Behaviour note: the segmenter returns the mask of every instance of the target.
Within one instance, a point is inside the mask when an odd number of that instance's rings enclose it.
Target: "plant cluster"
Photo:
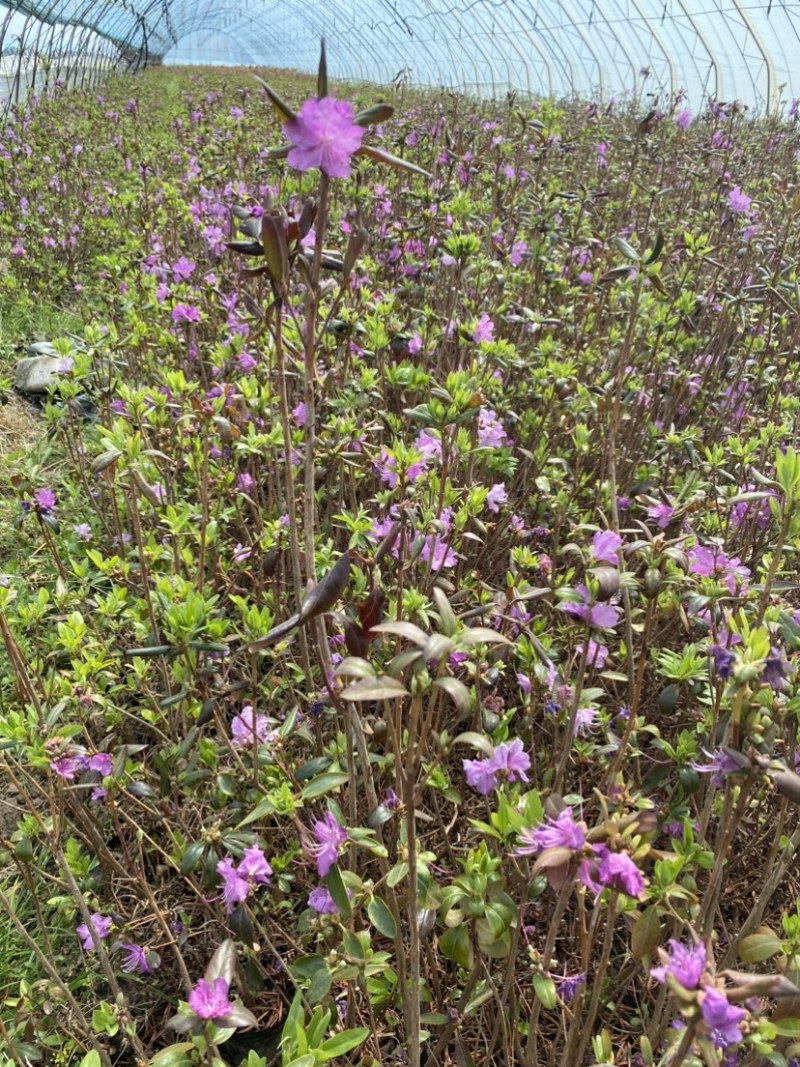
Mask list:
[[[100,95],[65,91],[15,111],[0,134],[0,301],[19,322],[44,303],[80,317],[81,333],[55,342],[64,362],[43,413],[45,434],[5,475],[0,551],[0,863],[0,1065],[143,1067],[370,1065],[793,1064],[800,1053],[800,896],[793,864],[800,841],[797,776],[800,512],[797,132],[795,117],[760,119],[714,101],[696,115],[679,98],[641,127],[637,102],[479,102],[437,93],[376,103],[370,92],[330,90],[323,51],[317,82],[276,71],[267,85],[239,75],[160,70],[108,83]]]

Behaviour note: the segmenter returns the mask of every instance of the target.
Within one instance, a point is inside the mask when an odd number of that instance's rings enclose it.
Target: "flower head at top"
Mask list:
[[[308,906],[318,914],[338,914],[339,910],[326,886],[318,886],[309,893],[308,898]]]
[[[751,198],[742,192],[739,186],[734,186],[728,194],[727,201],[727,205],[730,211],[735,214],[744,214],[749,216],[752,202]]]
[[[476,324],[473,331],[472,338],[473,342],[477,344],[484,342],[492,342],[494,331],[494,324],[488,314],[482,314]]]
[[[56,498],[54,492],[48,488],[44,488],[37,490],[34,494],[34,499],[38,510],[47,513],[54,509],[56,505]]]
[[[519,843],[514,852],[518,855],[539,855],[542,851],[552,848],[565,848],[576,853],[583,848],[586,838],[586,828],[584,824],[575,821],[571,809],[566,806],[555,818],[549,817],[535,829],[523,829],[519,835]]]
[[[463,766],[467,783],[483,795],[487,795],[503,781],[528,781],[527,772],[531,765],[530,757],[524,750],[521,740],[515,739],[497,745],[491,757],[483,760],[463,760]]]
[[[610,530],[596,532],[593,538],[591,551],[594,560],[618,567],[619,561],[618,552],[622,544],[622,537]]]
[[[120,943],[119,947],[126,954],[121,964],[121,969],[127,973],[149,974],[152,970],[147,955],[144,949],[137,945],[132,943]]]
[[[255,886],[268,884],[272,874],[272,869],[260,847],[254,845],[244,851],[243,858],[238,865],[229,857],[218,862],[216,869],[222,880],[222,897],[228,914],[232,913],[236,905],[245,901]]]
[[[616,627],[620,620],[620,612],[614,605],[605,603],[591,603],[590,595],[585,585],[580,584],[575,587],[575,592],[580,599],[576,601],[569,601],[559,605],[562,611],[586,622],[593,627],[604,629]]]
[[[258,745],[269,743],[277,732],[268,730],[267,716],[259,714],[255,715],[251,705],[245,705],[237,715],[231,720],[231,735],[232,743],[235,748],[252,746],[254,742]]]
[[[329,177],[346,178],[350,177],[350,159],[360,146],[365,130],[355,123],[352,107],[348,102],[338,101],[334,97],[326,96],[320,99],[312,98],[305,101],[296,116],[283,126],[283,132],[293,145],[286,158],[291,167],[304,172],[313,168],[318,168]]]
[[[724,1049],[741,1042],[742,1034],[739,1025],[746,1013],[743,1009],[731,1005],[723,991],[706,985],[703,991],[701,1002],[701,1010],[703,1021],[714,1046],[718,1049]]]
[[[662,961],[662,966],[651,969],[650,974],[655,980],[661,983],[665,983],[668,975],[672,975],[675,980],[687,990],[694,990],[698,988],[706,965],[706,949],[703,943],[692,946],[686,946],[673,939],[669,939],[669,952],[659,950]]]
[[[109,935],[113,922],[113,918],[94,913],[90,917],[91,926],[98,941],[105,940]],[[76,926],[76,932],[82,943],[82,947],[84,951],[90,951],[94,950],[95,946],[89,926],[89,924],[84,923]]]
[[[229,986],[227,981],[220,977],[214,980],[213,985],[204,979],[200,979],[188,995],[188,1004],[191,1010],[198,1019],[205,1020],[212,1020],[225,1017],[232,1011],[233,1006],[228,999]]]
[[[341,848],[347,839],[347,830],[339,824],[331,812],[326,812],[322,820],[315,821],[312,828],[315,840],[313,844],[307,845],[307,849],[316,860],[317,870],[320,877],[325,877],[333,865],[337,862]]]
[[[644,891],[645,885],[643,877],[633,861],[626,853],[610,851],[604,844],[593,844],[592,849],[594,856],[590,859],[584,860],[579,871],[579,878],[582,884],[599,895],[603,888],[610,888],[615,891],[619,892],[638,900]]]

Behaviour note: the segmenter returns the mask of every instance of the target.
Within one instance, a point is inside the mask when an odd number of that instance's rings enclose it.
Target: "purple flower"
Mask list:
[[[582,884],[597,894],[607,887],[636,899],[640,897],[644,890],[644,880],[639,870],[627,854],[618,852],[612,852],[604,845],[595,843],[592,847],[594,859],[584,860],[580,867],[579,878]]]
[[[271,867],[265,857],[263,850],[255,845],[244,850],[243,858],[238,867],[238,874],[257,884],[268,884],[273,872]]]
[[[495,770],[489,759],[483,760],[473,760],[463,759],[463,767],[467,783],[482,795],[487,795],[495,788]]]
[[[507,502],[507,493],[504,482],[493,484],[487,495],[486,502],[486,508],[495,514],[499,513],[501,505]]]
[[[173,322],[182,322],[193,323],[200,321],[200,314],[198,309],[191,305],[185,305],[179,304],[172,309],[171,316]]]
[[[215,979],[213,986],[204,979],[199,980],[188,996],[188,1005],[197,1018],[204,1020],[211,1020],[224,1017],[230,1013],[233,1007],[228,998],[229,985],[225,979],[220,977]]]
[[[222,879],[222,899],[225,904],[228,914],[232,913],[236,905],[245,901],[250,891],[250,885],[248,879],[237,870],[233,860],[229,857],[217,862],[216,870]]]
[[[669,954],[659,951],[665,965],[651,969],[650,975],[662,984],[666,982],[666,975],[671,974],[686,990],[694,990],[698,988],[706,963],[706,952],[705,945],[701,943],[694,946],[685,946],[674,939],[669,939]]]
[[[333,865],[337,862],[341,847],[347,839],[347,831],[339,824],[331,813],[327,812],[322,819],[315,822],[312,828],[315,839],[314,843],[307,847],[316,860],[317,870],[320,877],[325,877]]]
[[[513,267],[519,266],[528,248],[527,244],[523,241],[515,241],[512,246],[509,256],[509,261]]]
[[[619,563],[618,551],[622,543],[622,537],[610,530],[596,532],[592,540],[592,555],[597,562],[604,562],[617,567]]]
[[[306,406],[304,402],[300,402],[292,411],[292,415],[298,428],[306,425]]]
[[[83,761],[80,757],[64,755],[50,762],[50,769],[59,777],[65,780],[73,780],[78,772],[83,769]]]
[[[132,943],[120,943],[120,949],[124,951],[126,955],[121,964],[122,970],[128,973],[136,973],[145,974],[150,973],[152,969],[149,964],[144,949]]]
[[[521,740],[515,739],[510,742],[498,744],[495,748],[492,756],[484,760],[463,760],[463,766],[467,783],[482,795],[486,795],[502,781],[528,781],[527,772],[531,765],[530,757],[524,750]]]
[[[44,512],[49,512],[55,507],[56,501],[56,497],[52,490],[45,488],[37,490],[34,494],[34,498],[38,509]]]
[[[589,622],[590,626],[605,629],[616,627],[620,620],[620,614],[618,609],[612,605],[604,603],[590,604],[590,598],[586,585],[580,584],[574,589],[581,600],[568,602],[560,605],[560,609],[576,618]]]
[[[321,99],[312,98],[304,102],[296,117],[283,125],[283,132],[293,145],[286,159],[290,166],[302,172],[317,167],[330,177],[348,178],[350,174],[350,162],[352,155],[359,149],[365,130],[354,123],[352,105],[327,96]]]
[[[705,986],[703,992],[701,1007],[702,1018],[714,1045],[718,1049],[723,1049],[741,1042],[742,1036],[739,1026],[746,1013],[743,1009],[731,1005],[723,992],[710,986]]]
[[[509,444],[508,436],[505,431],[495,412],[491,409],[481,408],[479,412],[478,429],[478,442],[481,447],[503,447]]]
[[[713,645],[708,649],[714,661],[714,666],[717,676],[724,681],[732,676],[736,657],[732,650],[717,645]]]
[[[110,753],[96,753],[87,760],[86,765],[86,769],[100,773],[104,777],[110,775],[112,770],[113,760]]]
[[[691,125],[693,121],[693,117],[691,112],[688,108],[684,108],[675,115],[675,123],[681,130],[686,131]]]
[[[735,214],[749,214],[752,202],[751,198],[742,192],[738,185],[732,188],[728,194],[727,203],[729,210]]]
[[[97,913],[93,913],[90,917],[91,926],[98,940],[105,940],[108,936],[114,920],[110,917],[105,917]],[[82,943],[82,947],[84,951],[92,951],[95,947],[88,924],[84,923],[76,926],[76,932]]]
[[[480,316],[472,335],[473,342],[477,344],[484,342],[490,342],[493,340],[494,328],[494,323],[486,313]]]
[[[80,540],[90,540],[92,536],[91,527],[85,523],[73,526],[73,531]]]
[[[196,264],[188,260],[185,256],[181,256],[172,266],[173,281],[177,283],[188,280],[191,276],[195,269]]]
[[[657,524],[660,529],[664,529],[669,525],[674,511],[674,507],[662,502],[647,507],[647,513],[649,518],[656,520]]]
[[[251,746],[255,743],[259,745],[266,743],[276,736],[276,731],[268,730],[267,716],[259,714],[254,717],[252,705],[246,705],[241,710],[231,721],[231,733],[233,747],[238,748]]]
[[[323,886],[318,886],[308,894],[308,904],[313,910],[319,914],[338,914],[339,910],[327,888]]]
[[[591,637],[589,640],[581,645],[577,650],[580,655],[586,654],[586,662],[588,667],[598,670],[604,670],[608,656],[608,648],[604,645],[594,641]]]
[[[772,646],[769,655],[764,661],[761,679],[774,690],[779,692],[786,689],[788,676],[791,671],[791,666],[784,656],[780,648]]]
[[[577,710],[575,718],[573,737],[584,736],[597,726],[599,713],[597,709],[592,707],[586,707]]]
[[[726,775],[739,771],[741,768],[732,757],[728,755],[721,749],[717,749],[712,753],[704,752],[710,761],[706,764],[699,764],[693,761],[690,765],[697,773],[710,773],[710,784],[716,788],[722,788]]]
[[[518,855],[537,855],[548,848],[566,848],[576,852],[583,848],[586,837],[584,824],[575,822],[571,809],[567,806],[554,818],[549,817],[535,829],[525,829],[520,832],[518,845],[514,852]]]
[[[579,986],[585,983],[585,974],[580,973],[570,976],[552,976],[557,986],[557,993],[562,1002],[568,1003],[574,998]]]

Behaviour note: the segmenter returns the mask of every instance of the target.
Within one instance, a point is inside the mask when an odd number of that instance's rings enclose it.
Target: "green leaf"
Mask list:
[[[626,241],[620,237],[616,237],[615,242],[619,250],[625,258],[634,262],[637,262],[641,259],[639,253]]]
[[[81,1060],[79,1067],[102,1067],[99,1053],[93,1049],[88,1052]]]
[[[468,969],[472,967],[474,956],[474,952],[467,924],[462,924],[457,927],[449,929],[440,937],[438,943],[439,949],[444,956],[463,968]]]
[[[342,698],[355,702],[383,700],[404,697],[409,695],[405,687],[397,680],[388,676],[380,676],[374,679],[365,679],[350,686],[341,693]]]
[[[453,740],[453,744],[467,744],[478,750],[488,757],[492,756],[494,752],[494,747],[489,739],[485,735],[472,731],[466,731],[457,735]]]
[[[388,104],[382,103],[371,105],[371,106],[355,115],[353,120],[354,124],[364,127],[381,123],[388,120],[394,113],[394,108]]]
[[[386,880],[388,888],[395,888],[406,876],[408,872],[408,863],[402,860],[390,870],[387,876]]]
[[[337,863],[330,868],[326,881],[328,889],[334,902],[339,910],[340,914],[345,918],[349,918],[352,913],[352,907]]]
[[[205,842],[199,841],[191,844],[186,850],[181,858],[180,865],[180,871],[181,875],[185,876],[195,869],[199,862],[205,847]]]
[[[353,153],[357,156],[365,156],[373,161],[386,164],[396,169],[403,170],[429,178],[432,176],[423,169],[413,164],[399,158],[383,150],[363,144]]]
[[[240,829],[265,816],[274,814],[275,810],[274,802],[270,798],[265,798],[258,803],[254,809],[237,824],[236,829]]]
[[[781,942],[776,933],[768,928],[764,927],[757,932],[742,939],[738,948],[739,959],[747,963],[760,963],[781,952]]]
[[[317,80],[317,95],[318,99],[322,99],[328,95],[328,80],[325,41],[324,36],[321,41],[320,55]]]
[[[397,930],[395,919],[385,903],[378,897],[373,897],[370,901],[367,907],[367,912],[370,920],[376,929],[386,938],[392,939],[396,938]]]
[[[152,1057],[148,1062],[148,1067],[183,1067],[191,1062],[189,1055],[194,1046],[192,1042],[180,1042],[161,1050]],[[86,1067],[85,1060],[81,1063],[81,1067]]]
[[[800,1018],[794,1017],[788,1017],[772,1023],[775,1028],[777,1035],[790,1038],[800,1038]]]
[[[552,979],[542,974],[536,973],[533,977],[533,986],[535,994],[537,998],[546,1010],[551,1010],[555,1007],[557,1000],[555,984]]]
[[[279,119],[284,123],[296,119],[296,114],[263,79],[255,75],[256,80],[259,82],[265,91]]]
[[[661,938],[661,923],[657,907],[653,905],[640,914],[634,924],[631,936],[631,951],[635,958],[642,959],[646,956],[652,956]]]
[[[318,1052],[325,1061],[345,1054],[361,1045],[369,1035],[369,1028],[356,1028],[342,1031],[325,1040],[319,1048]]]
[[[433,686],[443,689],[451,698],[459,711],[465,711],[469,710],[470,704],[470,693],[465,684],[455,677],[447,676],[436,679]]]
[[[331,772],[322,775],[309,782],[301,791],[301,796],[303,800],[310,800],[339,788],[349,780],[349,776],[344,772]]]

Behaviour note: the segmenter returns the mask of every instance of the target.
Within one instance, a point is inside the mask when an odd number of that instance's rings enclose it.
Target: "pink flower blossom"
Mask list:
[[[508,497],[504,483],[496,483],[491,488],[488,493],[486,500],[486,508],[495,514],[499,513],[501,505],[507,502]]]
[[[317,820],[312,826],[315,842],[307,846],[308,850],[316,860],[319,877],[325,877],[331,868],[337,861],[342,847],[347,839],[347,831],[341,826],[330,812],[326,812],[322,820]]]
[[[524,750],[521,740],[515,739],[510,742],[497,744],[491,757],[481,760],[462,760],[467,783],[483,795],[487,795],[503,781],[528,781],[527,772],[531,765],[530,757]]]
[[[104,916],[94,912],[90,917],[91,926],[97,939],[101,941],[107,938],[113,924],[113,918]],[[83,950],[88,951],[94,950],[95,946],[88,924],[84,923],[76,926],[76,932],[81,941]]]
[[[291,167],[301,171],[318,168],[330,177],[348,178],[351,172],[350,159],[360,146],[365,130],[354,123],[352,106],[347,102],[337,101],[334,97],[327,96],[320,99],[312,98],[305,101],[296,117],[283,125],[283,131],[293,146],[288,155],[287,161]]]
[[[749,216],[752,202],[751,198],[742,192],[738,185],[732,188],[728,194],[727,203],[729,210],[735,214],[745,214]]]
[[[518,855],[538,855],[543,851],[550,848],[566,848],[578,853],[583,848],[586,838],[586,825],[575,821],[571,809],[567,806],[554,818],[549,817],[535,829],[523,829],[519,835],[519,843],[514,852]]]
[[[132,973],[147,974],[151,972],[152,968],[149,963],[145,950],[133,943],[120,943],[119,948],[124,951],[125,956],[121,964],[121,969],[127,973]]]
[[[494,324],[491,319],[487,314],[480,315],[480,317],[474,329],[472,336],[474,343],[478,344],[482,342],[490,342],[493,340],[494,328]]]
[[[618,551],[622,543],[621,536],[610,530],[596,532],[592,540],[592,555],[597,562],[604,562],[614,566],[618,566],[619,560]]]
[[[228,999],[229,986],[227,981],[221,977],[214,980],[213,986],[204,979],[199,980],[188,996],[188,1005],[197,1018],[204,1020],[223,1018],[231,1012],[233,1006]]]

